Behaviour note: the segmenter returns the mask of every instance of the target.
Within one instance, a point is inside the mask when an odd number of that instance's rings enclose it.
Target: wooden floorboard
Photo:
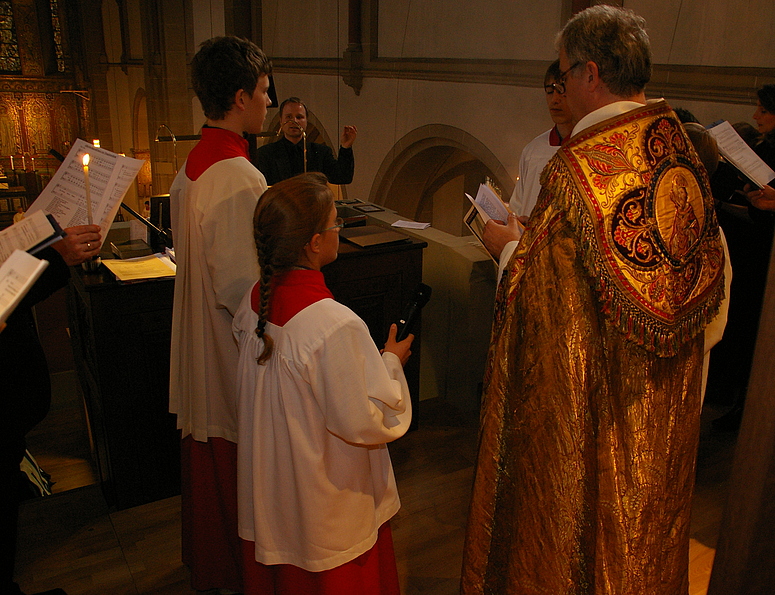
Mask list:
[[[180,561],[180,497],[175,497],[120,512],[109,512],[93,474],[83,473],[80,480],[93,484],[23,504],[20,525],[20,549],[17,565],[17,579],[25,591],[32,593],[59,586],[70,595],[194,595],[188,584],[188,572]],[[457,593],[465,526],[476,451],[476,419],[451,415],[438,403],[423,402],[420,428],[389,446],[403,506],[392,522],[392,527],[403,595],[452,595]],[[713,558],[734,445],[734,435],[712,433],[708,421],[721,412],[710,409],[704,413],[702,439],[698,459],[696,495],[694,499],[690,556],[690,595],[705,595]],[[57,430],[56,414],[40,440],[30,442],[44,451],[35,456],[53,466],[51,470],[59,486],[68,484],[68,460],[73,457],[68,449],[48,434]],[[70,431],[67,435],[76,441],[83,433]],[[84,444],[71,446],[82,455]],[[67,408],[57,403],[54,410]],[[70,405],[79,407],[77,398]]]

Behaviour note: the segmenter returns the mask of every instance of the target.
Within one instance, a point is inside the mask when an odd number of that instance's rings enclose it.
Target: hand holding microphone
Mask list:
[[[429,301],[432,291],[431,287],[421,282],[415,289],[411,298],[405,307],[398,323],[398,330],[396,340],[400,342],[407,337],[420,314],[422,309]]]
[[[403,366],[411,354],[410,348],[414,337],[410,332],[418,317],[422,309],[429,299],[431,294],[431,288],[421,282],[416,288],[412,296],[403,311],[398,324],[392,324],[389,331],[389,335],[383,351],[393,353],[398,356]]]

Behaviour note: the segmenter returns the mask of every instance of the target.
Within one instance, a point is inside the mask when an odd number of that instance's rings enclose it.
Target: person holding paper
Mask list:
[[[2,413],[0,417],[0,483],[3,487],[3,494],[0,499],[0,593],[7,595],[24,595],[13,579],[17,532],[18,511],[21,481],[20,465],[26,449],[25,436],[47,415],[51,399],[51,387],[47,362],[37,334],[32,307],[66,285],[70,277],[69,267],[80,264],[98,255],[101,243],[100,228],[94,224],[66,228],[63,239],[37,253],[36,256],[49,262],[48,266],[6,322],[7,326],[0,334],[0,377],[2,381]],[[60,589],[49,593],[63,593]]]
[[[462,594],[571,593],[606,592],[627,595],[687,593],[688,589],[689,520],[699,435],[705,327],[716,317],[724,296],[724,254],[706,172],[676,116],[664,100],[646,101],[645,87],[651,76],[651,52],[644,19],[627,9],[597,4],[572,16],[557,38],[561,71],[556,82],[578,124],[544,169],[541,194],[499,285],[483,392],[479,449],[460,581]],[[688,210],[691,206],[693,232],[670,248],[676,209]],[[674,204],[669,194],[680,193]]]
[[[521,234],[521,228],[518,218],[522,217],[524,223],[535,205],[540,191],[540,173],[564,140],[569,136],[575,124],[564,95],[558,92],[556,84],[560,72],[559,61],[555,60],[548,68],[545,74],[544,89],[550,116],[555,126],[535,138],[524,148],[520,157],[518,178],[512,195],[509,202],[509,208],[513,214],[506,222],[492,221],[486,223],[483,234],[484,245],[498,262],[507,262],[517,243]],[[503,271],[500,266],[498,279]]]
[[[397,327],[393,323],[382,354],[376,347],[364,322],[349,309],[334,300],[319,269],[336,259],[342,220],[338,219],[333,196],[322,173],[307,173],[273,185],[260,199],[253,219],[261,278],[246,294],[234,320],[234,331],[239,343],[239,529],[243,547],[246,595],[280,594],[364,594],[399,595],[399,585],[389,521],[401,507],[386,444],[406,434],[412,418],[411,400],[402,368],[411,353],[412,336],[396,342]]]
[[[775,84],[769,84],[761,87],[757,92],[758,99],[757,108],[753,116],[762,137],[754,149],[757,153],[770,167],[775,168]],[[760,189],[749,189],[747,195],[753,206],[761,210],[775,211],[775,189],[769,184]]]
[[[775,191],[770,183],[759,188],[736,179],[737,192],[750,202],[745,219],[723,210],[719,210],[719,220],[727,237],[734,274],[732,281],[729,321],[724,338],[711,356],[709,390],[727,403],[731,401],[731,407],[725,415],[713,421],[714,429],[722,431],[736,431],[741,423],[757,338],[775,227]],[[753,115],[761,137],[752,149],[770,168],[775,168],[775,85],[769,84],[757,89],[757,107]]]
[[[232,318],[246,290],[259,275],[254,249],[252,217],[257,200],[267,187],[264,177],[250,162],[244,133],[261,133],[270,100],[268,94],[271,64],[261,49],[249,41],[234,37],[216,37],[203,43],[192,61],[192,83],[207,120],[199,143],[193,148],[170,189],[171,221],[175,244],[177,268],[173,304],[170,374],[170,412],[177,414],[177,424],[182,432],[182,556],[191,573],[191,583],[194,590],[225,589],[242,592],[242,581],[237,523],[236,467],[237,445],[236,381],[238,352],[231,330]]]
[[[341,136],[338,157],[334,157],[332,149],[321,143],[307,142],[304,136],[307,126],[307,107],[298,97],[291,97],[281,102],[280,111],[282,137],[278,140],[259,147],[254,153],[253,163],[265,176],[268,184],[271,185],[306,171],[323,173],[331,184],[348,184],[352,182],[354,171],[354,159],[352,147],[357,135],[357,127],[349,125],[344,127]],[[304,161],[305,156],[306,145],[306,170]]]

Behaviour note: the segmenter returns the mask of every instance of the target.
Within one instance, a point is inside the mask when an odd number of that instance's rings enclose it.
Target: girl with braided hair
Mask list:
[[[243,545],[245,594],[281,593],[391,595],[400,593],[389,521],[400,505],[386,443],[404,435],[411,420],[411,404],[402,366],[409,357],[412,337],[396,343],[396,325],[392,325],[384,351],[378,351],[364,322],[348,308],[334,300],[319,269],[336,259],[341,223],[324,175],[310,172],[272,185],[260,198],[254,215],[254,233],[261,272],[260,281],[246,294],[232,325],[239,345],[238,447],[239,533]]]

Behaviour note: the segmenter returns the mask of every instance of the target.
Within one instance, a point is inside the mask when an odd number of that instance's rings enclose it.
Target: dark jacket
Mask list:
[[[279,140],[262,146],[255,150],[251,158],[252,162],[264,175],[269,186],[288,178],[303,173],[303,140],[295,144],[283,137]],[[354,158],[352,148],[340,147],[338,159],[334,157],[332,149],[325,145],[318,143],[307,143],[307,171],[324,173],[331,184],[348,184],[352,182],[354,171]]]

